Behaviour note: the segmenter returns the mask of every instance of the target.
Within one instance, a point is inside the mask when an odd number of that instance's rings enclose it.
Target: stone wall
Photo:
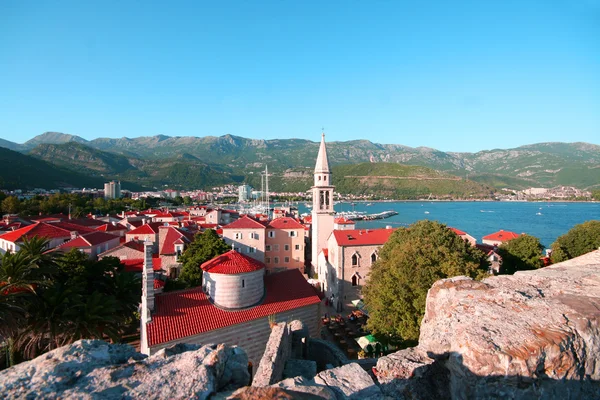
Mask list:
[[[281,380],[283,376],[283,372],[286,362],[290,359],[291,353],[291,335],[286,323],[280,323],[272,327],[270,336],[264,353],[259,364],[255,375],[252,384],[259,387],[271,385]]]

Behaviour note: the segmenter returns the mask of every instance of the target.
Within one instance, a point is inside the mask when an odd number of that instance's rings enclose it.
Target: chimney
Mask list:
[[[118,226],[117,225],[116,221],[112,221],[112,225],[114,226]]]
[[[78,232],[76,231],[71,231],[70,234],[71,240],[76,239],[78,236]]]
[[[153,251],[153,243],[147,239],[144,243],[144,254],[142,298],[142,322],[147,322],[151,321],[151,313],[154,309],[154,277],[152,257]]]

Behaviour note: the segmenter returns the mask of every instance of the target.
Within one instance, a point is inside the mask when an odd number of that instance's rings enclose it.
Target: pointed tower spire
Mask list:
[[[328,158],[325,143],[325,133],[323,132],[317,159],[314,173],[330,173],[329,166]]]

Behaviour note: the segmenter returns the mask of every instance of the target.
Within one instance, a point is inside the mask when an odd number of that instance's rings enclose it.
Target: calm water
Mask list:
[[[573,226],[592,219],[600,220],[600,203],[519,202],[374,202],[369,206],[365,203],[340,203],[335,206],[335,211],[364,211],[368,213],[377,213],[388,210],[395,210],[400,214],[383,220],[367,221],[357,221],[357,228],[380,228],[390,225],[394,227],[407,226],[416,221],[425,219],[434,220],[465,231],[476,238],[479,243],[484,236],[502,229],[520,233],[525,233],[538,237],[544,246],[549,247],[556,238],[570,230]],[[300,213],[311,212],[301,203],[299,209]]]

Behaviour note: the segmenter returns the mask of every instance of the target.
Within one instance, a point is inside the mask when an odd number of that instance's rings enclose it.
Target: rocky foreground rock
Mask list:
[[[177,345],[161,351],[150,357],[138,353],[129,345],[113,345],[97,340],[82,340],[45,354],[31,361],[19,364],[0,373],[0,398],[11,399],[171,399],[206,399],[216,392],[232,390],[247,385],[250,379],[247,369],[247,356],[241,348],[222,345]]]
[[[497,398],[600,399],[600,251],[594,251],[578,258],[535,271],[519,272],[511,276],[492,277],[479,282],[463,277],[442,280],[435,283],[428,293],[426,313],[421,326],[419,345],[379,359],[376,366],[379,382],[384,393],[397,398],[431,398],[444,399]]]

